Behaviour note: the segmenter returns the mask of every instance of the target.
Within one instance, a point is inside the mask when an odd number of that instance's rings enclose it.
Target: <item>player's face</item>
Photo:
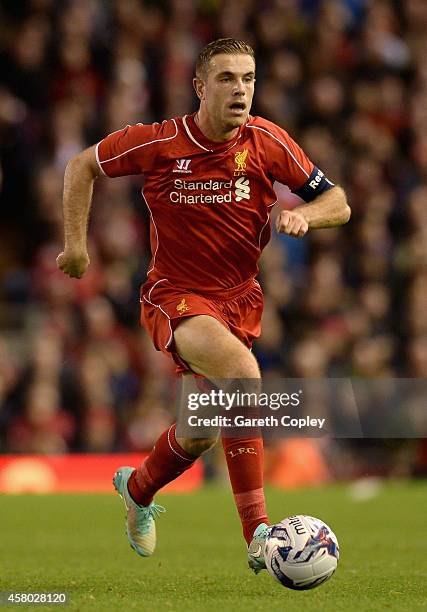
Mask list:
[[[255,64],[253,59],[250,55],[240,54],[233,55],[227,54],[218,54],[211,59],[205,79],[201,84],[201,102],[204,104],[212,126],[225,133],[241,126],[247,121],[251,106],[254,93],[255,77]]]

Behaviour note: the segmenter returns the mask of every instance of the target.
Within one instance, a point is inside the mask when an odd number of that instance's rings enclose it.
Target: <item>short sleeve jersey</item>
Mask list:
[[[144,184],[142,194],[150,213],[151,223],[150,231],[152,259],[148,273],[150,280],[167,279],[177,287],[207,293],[238,286],[257,274],[259,257],[270,237],[270,212],[277,199],[272,185],[277,181],[286,185],[308,203],[332,185],[285,131],[276,125],[260,117],[250,117],[232,140],[225,142],[212,142],[203,135],[191,115],[147,125],[136,124],[110,134],[96,146],[97,159],[102,172],[109,177],[129,175],[144,175]]]

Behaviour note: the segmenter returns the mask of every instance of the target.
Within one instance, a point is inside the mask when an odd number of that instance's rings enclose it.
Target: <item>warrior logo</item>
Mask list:
[[[176,162],[176,168],[172,170],[175,173],[191,173],[192,171],[188,169],[191,162],[191,159],[177,159]]]
[[[236,167],[234,171],[234,176],[240,176],[244,174],[245,174],[246,168],[246,161],[248,154],[248,149],[244,149],[244,150],[240,152],[236,152],[234,156]]]

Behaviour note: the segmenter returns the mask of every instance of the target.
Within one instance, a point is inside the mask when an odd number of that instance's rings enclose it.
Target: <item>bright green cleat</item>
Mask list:
[[[258,574],[261,570],[266,568],[264,557],[265,542],[272,528],[265,523],[261,523],[254,532],[253,537],[248,547],[248,560],[249,568],[253,570],[255,574]]]
[[[127,512],[126,521],[126,533],[131,546],[140,556],[147,557],[152,555],[155,549],[156,543],[156,529],[154,519],[162,513],[165,512],[165,508],[152,502],[148,507],[141,506],[134,502],[129,493],[127,485],[130,476],[135,468],[126,466],[118,469],[113,478],[113,483],[115,488],[124,501]]]

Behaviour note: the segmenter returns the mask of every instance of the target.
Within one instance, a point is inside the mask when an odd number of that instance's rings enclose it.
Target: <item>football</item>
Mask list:
[[[313,517],[302,515],[296,515],[285,519],[273,526],[266,540],[264,554],[266,567],[271,576],[285,587],[296,590],[305,590],[314,588],[320,585],[330,578],[336,569],[339,558],[339,546],[336,536],[325,522]]]

